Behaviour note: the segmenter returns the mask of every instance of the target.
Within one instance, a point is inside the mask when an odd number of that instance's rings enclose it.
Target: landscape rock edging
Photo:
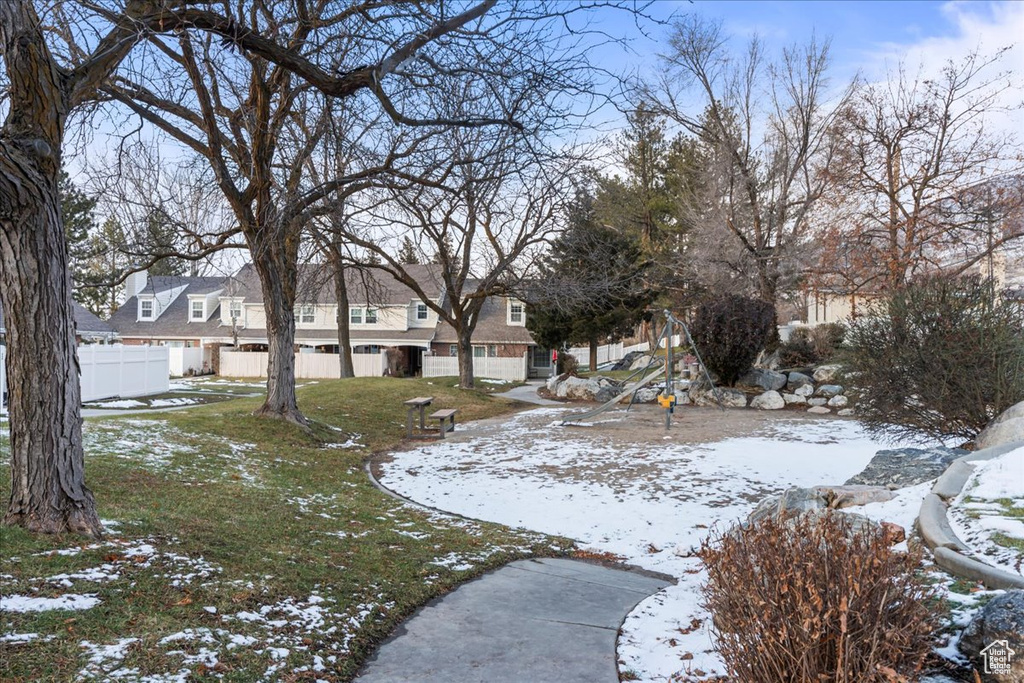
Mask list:
[[[1024,447],[1024,441],[1006,443],[962,456],[954,460],[933,486],[932,490],[922,502],[917,522],[918,529],[926,545],[932,553],[936,564],[954,575],[981,582],[989,589],[1003,589],[1024,588],[1024,578],[986,564],[966,555],[962,551],[969,550],[955,534],[949,524],[947,514],[949,503],[959,495],[974,469],[969,462],[993,459],[1013,450]]]

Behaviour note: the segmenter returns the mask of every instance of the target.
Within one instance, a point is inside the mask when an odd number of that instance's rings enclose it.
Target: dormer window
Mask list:
[[[315,307],[311,304],[303,304],[298,309],[298,321],[303,324],[312,324],[315,320]]]
[[[153,300],[149,299],[141,299],[139,302],[139,320],[153,320],[154,306]]]
[[[229,318],[239,322],[242,318],[242,303],[239,301],[231,301],[229,304]]]
[[[525,316],[524,305],[522,302],[514,301],[509,301],[508,318],[508,323],[511,325],[523,325],[525,322]]]
[[[365,320],[366,324],[377,324],[377,311],[374,309],[366,309],[365,316]]]
[[[428,319],[429,313],[427,305],[424,303],[419,303],[416,307],[416,319],[419,321],[424,321]]]
[[[206,317],[205,314],[205,300],[200,299],[190,301],[190,320],[195,321],[204,321]]]
[[[362,309],[354,307],[350,309],[350,324],[362,324],[363,320],[362,313]]]

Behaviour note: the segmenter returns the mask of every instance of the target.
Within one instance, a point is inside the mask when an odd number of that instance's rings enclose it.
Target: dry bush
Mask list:
[[[855,530],[844,513],[804,515],[783,522],[773,517],[711,538],[703,543],[700,554],[710,575],[703,589],[704,605],[712,614],[717,648],[734,680],[746,683],[891,683],[914,680],[930,650],[936,622],[933,591],[923,583],[918,573],[919,557],[891,550],[881,528]]]

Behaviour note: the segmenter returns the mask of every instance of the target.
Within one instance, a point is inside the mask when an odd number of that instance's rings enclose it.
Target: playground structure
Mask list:
[[[698,365],[714,395],[719,408],[724,410],[718,391],[708,373],[695,343],[685,323],[677,318],[669,310],[664,310],[665,323],[662,332],[659,336],[660,342],[649,351],[649,357],[647,365],[628,376],[625,381],[623,390],[613,398],[601,405],[591,410],[572,415],[561,422],[560,426],[578,426],[582,423],[616,407],[626,396],[631,398],[625,410],[630,410],[635,401],[637,392],[642,388],[663,377],[664,385],[657,399],[665,412],[665,429],[670,429],[676,401],[676,397],[674,388],[677,380],[674,374],[674,355],[673,342],[676,326],[682,331],[682,337],[697,359]],[[664,368],[650,372],[663,341],[666,355]],[[631,380],[638,375],[642,378],[630,384]]]

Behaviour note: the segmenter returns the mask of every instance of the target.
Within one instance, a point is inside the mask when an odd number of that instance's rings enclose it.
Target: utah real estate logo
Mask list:
[[[1009,674],[1011,670],[1011,664],[1015,651],[1010,648],[1007,640],[996,640],[983,649],[980,653],[982,655],[984,664],[984,672],[987,674]]]

